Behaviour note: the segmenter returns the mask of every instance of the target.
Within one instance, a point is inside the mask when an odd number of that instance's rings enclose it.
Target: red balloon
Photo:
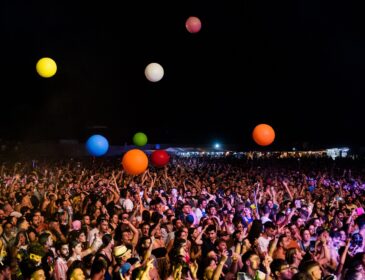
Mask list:
[[[196,33],[200,31],[201,27],[201,22],[199,18],[192,16],[186,20],[186,24],[185,25],[188,32],[192,33]]]
[[[155,150],[151,155],[151,161],[154,166],[158,167],[162,167],[166,165],[169,162],[170,158],[169,154],[164,150]]]

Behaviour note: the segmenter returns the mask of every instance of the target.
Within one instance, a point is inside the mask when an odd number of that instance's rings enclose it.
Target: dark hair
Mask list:
[[[34,242],[35,243],[31,243],[28,248],[28,252],[29,254],[33,254],[43,257],[45,256],[45,251],[43,247],[40,243]]]
[[[276,225],[272,222],[270,221],[268,221],[264,223],[264,226],[265,230],[269,228],[272,229],[276,229]]]
[[[149,223],[151,218],[151,215],[149,211],[147,210],[143,210],[142,215],[142,220],[147,223]]]
[[[112,238],[113,240],[112,235],[108,234],[104,234],[102,238],[103,245],[102,246],[103,248],[107,247],[112,240]]]
[[[294,275],[293,276],[292,280],[312,280],[311,276],[308,274],[304,272],[299,272]]]
[[[216,227],[213,225],[209,225],[206,230],[206,232],[215,231],[216,231]]]
[[[18,231],[18,233],[16,235],[14,244],[18,244],[19,242],[19,235],[23,234],[24,235],[26,240],[26,244],[30,243],[29,242],[27,234],[28,233],[24,230],[20,230],[22,231]]]
[[[72,254],[72,249],[75,248],[78,244],[82,244],[76,240],[70,240],[69,245],[69,249]]]
[[[16,226],[19,227],[23,222],[27,221],[25,217],[21,217],[19,218],[18,218]]]
[[[48,232],[44,232],[40,234],[38,238],[38,242],[42,245],[44,246],[46,244],[49,237],[50,236],[52,235]]]
[[[359,230],[362,230],[365,226],[365,214],[361,214],[363,215],[358,216],[355,221],[359,228]]]
[[[320,267],[319,263],[315,261],[311,260],[308,261],[300,263],[298,270],[302,272],[308,273],[308,271],[314,267],[318,266],[319,267]]]
[[[105,260],[99,258],[94,261],[91,267],[90,276],[91,278],[96,274],[100,273],[101,271],[106,270],[108,265],[105,261]]]
[[[252,223],[251,229],[248,235],[248,238],[251,244],[254,244],[256,238],[257,239],[261,235],[263,228],[262,221],[257,219],[254,219]]]
[[[278,259],[274,259],[270,265],[271,270],[273,274],[276,274],[274,273],[278,271],[280,272],[282,266],[288,265],[288,264],[286,260]]]
[[[62,246],[67,245],[69,244],[66,242],[59,241],[61,242],[57,242],[55,246],[56,252],[59,251],[61,251]]]
[[[249,250],[247,252],[243,254],[241,258],[242,260],[243,265],[246,266],[246,261],[250,259],[251,256],[256,255],[258,254],[255,251]]]

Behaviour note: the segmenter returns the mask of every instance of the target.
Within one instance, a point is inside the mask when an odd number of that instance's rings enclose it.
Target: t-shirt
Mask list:
[[[249,275],[244,272],[239,272],[237,275],[237,280],[264,280],[266,276],[267,275],[263,272],[259,270],[256,273],[255,277],[253,278]]]
[[[258,238],[258,245],[260,249],[261,252],[268,252],[268,247],[271,239],[269,238],[265,238],[261,236],[261,237]]]

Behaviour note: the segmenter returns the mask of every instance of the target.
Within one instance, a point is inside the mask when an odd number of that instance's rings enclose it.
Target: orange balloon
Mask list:
[[[124,169],[128,174],[133,175],[138,175],[142,173],[147,169],[148,165],[148,158],[146,154],[142,151],[138,149],[132,149],[127,152],[123,157],[122,161],[122,165]]]
[[[258,124],[254,129],[252,135],[253,138],[256,143],[261,146],[267,146],[271,144],[274,141],[275,137],[275,132],[273,128],[269,125],[265,124]]]

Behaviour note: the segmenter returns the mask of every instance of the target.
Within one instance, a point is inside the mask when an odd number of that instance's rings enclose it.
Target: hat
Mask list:
[[[129,249],[124,245],[122,245],[114,247],[113,252],[115,257],[120,257],[127,253],[127,252],[131,250]]]
[[[9,216],[18,218],[22,217],[22,214],[20,212],[14,211],[9,214],[11,215]]]
[[[81,229],[81,222],[78,220],[74,220],[72,223],[72,230],[77,231]]]
[[[127,262],[128,263],[123,264],[120,269],[120,273],[124,276],[130,269],[131,268],[131,264]]]

